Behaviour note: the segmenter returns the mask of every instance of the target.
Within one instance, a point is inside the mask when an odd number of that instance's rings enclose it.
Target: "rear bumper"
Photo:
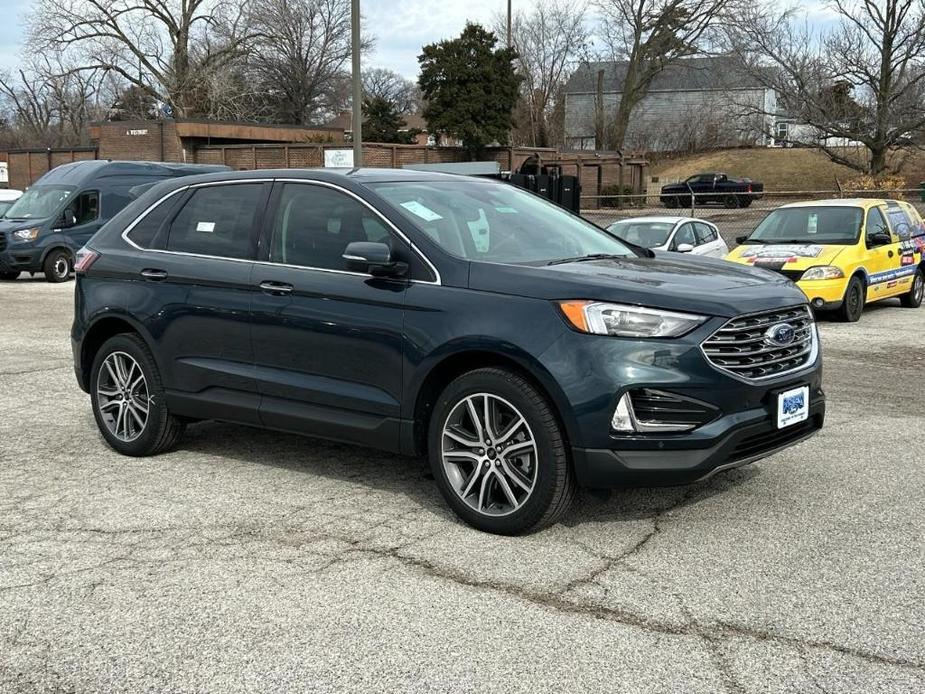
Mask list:
[[[576,475],[581,486],[596,488],[608,488],[626,486],[665,486],[687,484],[709,477],[718,472],[762,459],[809,438],[822,428],[825,416],[825,399],[821,389],[812,392],[809,418],[804,422],[782,429],[777,429],[771,413],[765,409],[756,410],[723,419],[729,420],[724,431],[704,445],[698,441],[695,447],[678,447],[682,442],[677,437],[663,436],[634,440],[632,448],[617,446],[613,449],[572,448],[572,454]]]

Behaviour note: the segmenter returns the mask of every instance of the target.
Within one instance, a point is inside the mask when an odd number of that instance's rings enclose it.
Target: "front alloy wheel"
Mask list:
[[[554,523],[567,511],[577,492],[564,434],[549,400],[535,385],[520,374],[506,368],[478,368],[458,377],[447,386],[434,404],[428,434],[428,453],[434,478],[449,506],[467,523],[483,531],[509,535],[533,531]]]
[[[492,516],[504,516],[516,511],[527,501],[533,491],[536,481],[538,454],[534,436],[523,415],[507,400],[491,393],[478,393],[464,398],[452,410],[443,428],[443,442],[442,459],[445,472],[457,496],[477,512]]]

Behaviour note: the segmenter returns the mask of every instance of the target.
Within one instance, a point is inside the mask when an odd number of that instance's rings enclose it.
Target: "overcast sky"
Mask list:
[[[506,0],[361,0],[366,31],[376,37],[376,50],[366,61],[367,65],[387,67],[413,78],[418,73],[417,58],[423,45],[458,35],[467,20],[490,24],[495,13],[506,9]],[[22,17],[32,4],[32,0],[0,0],[0,69],[13,69],[18,65],[23,29]],[[802,3],[804,7],[813,7],[814,19],[822,16],[824,0],[812,0]],[[537,0],[513,0],[514,11],[521,9],[527,12],[536,6]]]

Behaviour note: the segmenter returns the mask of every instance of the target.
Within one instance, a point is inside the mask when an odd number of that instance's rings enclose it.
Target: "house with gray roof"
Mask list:
[[[776,94],[739,69],[731,58],[720,56],[688,58],[666,67],[654,80],[647,95],[633,110],[624,148],[633,151],[674,151],[746,145],[768,145],[773,123],[756,113],[771,114],[776,111]],[[620,100],[627,62],[585,62],[578,67],[567,82],[565,92],[565,146],[576,149],[599,149],[600,123],[609,128]],[[600,103],[603,118],[598,117]]]

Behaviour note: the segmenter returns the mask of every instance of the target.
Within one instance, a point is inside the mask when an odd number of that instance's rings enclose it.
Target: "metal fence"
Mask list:
[[[750,233],[769,212],[784,204],[804,201],[859,197],[872,198],[901,199],[911,203],[925,218],[925,204],[922,200],[925,189],[894,190],[885,191],[851,191],[847,190],[809,191],[779,191],[760,194],[741,194],[739,202],[734,206],[691,199],[691,195],[679,196],[678,204],[670,208],[662,202],[659,194],[635,195],[582,196],[583,216],[602,227],[623,219],[647,216],[684,216],[707,220],[716,225],[731,249],[736,245],[735,238]]]

